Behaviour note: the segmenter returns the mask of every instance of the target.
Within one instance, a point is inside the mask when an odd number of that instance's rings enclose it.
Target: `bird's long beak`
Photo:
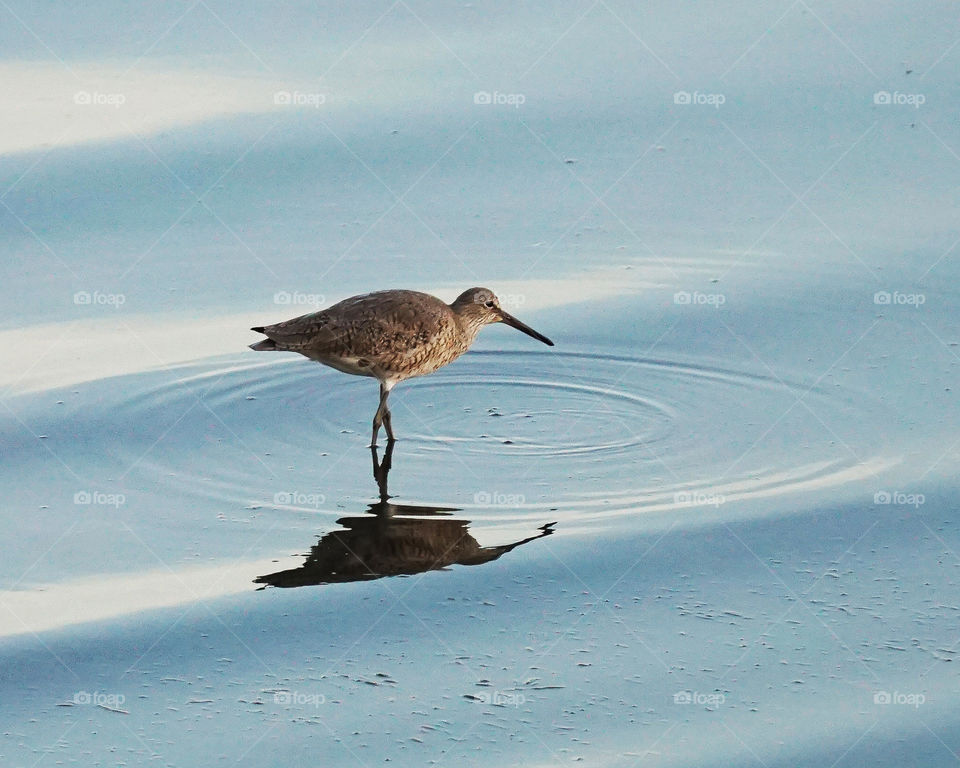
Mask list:
[[[546,337],[500,308],[499,312],[501,317],[501,321],[517,329],[549,346],[554,346],[554,343]]]

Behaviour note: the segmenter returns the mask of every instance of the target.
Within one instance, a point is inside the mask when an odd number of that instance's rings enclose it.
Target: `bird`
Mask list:
[[[482,328],[489,324],[502,322],[552,347],[553,342],[504,310],[495,294],[487,288],[475,287],[462,292],[450,305],[432,295],[412,290],[392,289],[353,296],[322,310],[270,325],[250,328],[268,337],[249,346],[256,351],[291,351],[345,373],[377,378],[380,386],[379,405],[373,418],[371,446],[376,445],[380,426],[385,426],[388,443],[395,441],[387,400],[390,392],[400,381],[434,372],[467,352]]]

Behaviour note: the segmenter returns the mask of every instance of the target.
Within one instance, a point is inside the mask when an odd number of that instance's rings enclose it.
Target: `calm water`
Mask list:
[[[956,167],[955,19],[935,2],[906,17],[898,6],[675,8],[651,13],[618,4],[509,9],[408,3],[336,10],[287,9],[269,24],[244,6],[153,7],[135,20],[127,9],[99,3],[61,15],[11,5],[1,65],[11,86],[0,136],[0,349],[0,513],[8,537],[0,573],[0,763],[18,765],[254,764],[417,765],[497,759],[532,765],[943,765],[955,763],[958,542]],[[451,299],[470,284],[492,287],[510,311],[557,342],[550,350],[502,325],[486,329],[471,353],[432,376],[402,384],[391,397],[397,441],[387,471],[367,446],[377,387],[290,355],[253,354],[249,326],[288,318],[361,291],[408,286]]]

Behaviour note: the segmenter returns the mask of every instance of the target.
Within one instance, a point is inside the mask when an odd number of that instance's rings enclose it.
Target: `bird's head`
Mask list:
[[[479,287],[469,289],[460,295],[451,306],[454,310],[466,324],[477,329],[491,323],[503,322],[548,345],[553,347],[553,342],[503,310],[496,295],[488,289]]]

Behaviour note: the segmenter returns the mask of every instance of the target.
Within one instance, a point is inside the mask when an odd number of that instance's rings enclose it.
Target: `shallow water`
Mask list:
[[[690,524],[742,515],[741,503],[763,499],[763,515],[794,503],[797,493],[829,492],[834,499],[904,462],[903,457],[871,441],[874,433],[861,427],[882,408],[869,392],[713,365],[625,354],[633,347],[622,337],[623,355],[573,351],[478,351],[428,377],[404,383],[393,396],[399,441],[392,490],[398,501],[453,506],[472,516],[484,537],[530,531],[554,521],[561,533],[584,534],[599,527],[641,531],[668,520]],[[109,516],[110,496],[124,496],[116,511],[162,509],[161,517],[139,516],[163,560],[176,559],[180,541],[167,541],[163,531],[174,521],[189,526],[198,507],[217,513],[214,519],[246,522],[255,530],[330,523],[346,508],[359,509],[376,491],[365,446],[375,387],[369,380],[347,377],[291,355],[249,354],[97,381],[28,398],[37,412],[21,414],[44,439],[11,427],[10,443],[23,462],[47,464],[52,450],[70,476],[86,480],[76,493],[101,494]],[[197,555],[225,554],[218,530],[196,533]],[[239,552],[269,556],[271,539],[250,549],[245,539]],[[72,573],[97,572],[97,562],[75,562]],[[124,567],[137,569],[139,558]]]
[[[97,3],[56,15],[14,2],[18,25],[0,25],[4,71],[17,91],[0,105],[0,292],[8,312],[0,320],[0,513],[7,539],[0,575],[0,762],[13,765],[252,764],[419,765],[497,759],[529,765],[949,765],[960,748],[953,662],[958,651],[957,373],[960,368],[956,210],[955,29],[941,6],[923,3],[908,20],[899,5],[729,9],[677,8],[651,15],[617,3],[504,9],[415,3],[320,12],[288,9],[267,26],[241,6],[212,2],[192,10],[159,4],[118,37],[104,18],[128,19],[129,9]],[[486,328],[471,353],[431,376],[402,383],[390,397],[398,439],[386,470],[367,445],[377,386],[290,355],[252,353],[250,326],[294,316],[360,291],[409,286],[450,299],[474,283],[494,288],[510,311],[557,342],[549,349],[506,327]],[[126,94],[127,104],[96,113],[74,99],[75,92]],[[323,107],[277,105],[275,92],[325,93]],[[477,91],[525,94],[520,107],[475,103]],[[722,107],[677,103],[676,91],[725,94]],[[877,91],[925,94],[922,107],[875,102]],[[38,37],[72,66],[35,61]]]

